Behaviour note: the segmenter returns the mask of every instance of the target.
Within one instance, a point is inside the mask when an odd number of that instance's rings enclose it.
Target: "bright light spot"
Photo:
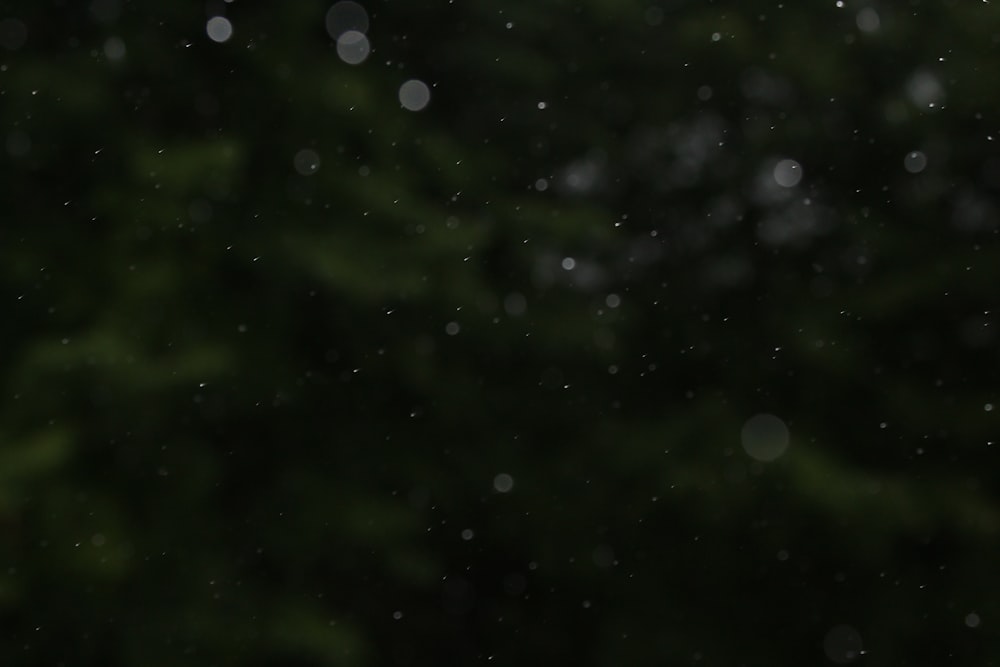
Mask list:
[[[430,100],[430,88],[423,82],[416,79],[412,79],[405,82],[400,86],[398,95],[401,105],[406,109],[410,111],[419,111],[425,108]]]
[[[616,294],[609,294],[605,300],[606,305],[610,308],[618,308],[621,303],[621,298]]]
[[[545,178],[540,178],[536,180],[536,181],[534,186],[536,190],[540,192],[544,191],[548,189],[548,182]]]
[[[791,188],[798,185],[802,178],[802,169],[800,164],[794,160],[790,159],[785,159],[778,162],[774,168],[773,175],[776,182],[782,187]]]
[[[984,410],[988,412],[992,411],[994,407],[992,403],[986,403],[984,406]]]
[[[394,620],[398,620],[402,619],[403,615],[403,613],[402,612],[398,610],[394,612],[392,616]]]
[[[856,24],[860,30],[867,33],[871,33],[877,31],[880,27],[880,18],[876,10],[870,7],[867,7],[860,10],[856,16]]]
[[[564,257],[561,262],[561,266],[564,270],[569,271],[573,270],[576,266],[576,262],[574,258],[570,257]]]
[[[494,476],[493,485],[495,490],[501,493],[506,493],[512,490],[514,483],[512,476],[506,473],[501,473]]]
[[[353,65],[359,64],[366,60],[370,53],[371,49],[369,40],[364,33],[354,30],[348,30],[338,38],[336,47],[338,55],[345,63]]]
[[[779,418],[771,414],[761,413],[752,417],[745,422],[741,432],[742,445],[747,454],[752,458],[758,461],[767,462],[774,461],[784,454],[789,445],[789,431],[785,423]]]
[[[124,58],[126,54],[126,47],[122,39],[113,35],[107,39],[103,46],[103,50],[106,57],[111,61],[118,61]]]
[[[827,634],[823,644],[825,653],[828,659],[838,664],[847,664],[852,662],[862,654],[863,645],[860,635],[854,627],[847,625],[834,626]]]
[[[718,32],[716,32],[712,34],[711,39],[713,42],[717,42],[721,40],[721,34]]]
[[[300,175],[307,176],[314,174],[319,168],[321,163],[319,155],[314,151],[310,149],[302,149],[296,153],[293,160],[293,164],[295,169]]]
[[[210,39],[218,43],[223,43],[229,40],[233,34],[233,27],[231,23],[227,18],[220,16],[216,16],[209,19],[206,24],[206,33]]]
[[[352,31],[367,33],[369,26],[369,18],[366,10],[359,4],[350,0],[344,0],[334,4],[328,11],[325,18],[325,22],[328,33],[333,39],[338,40],[345,32]]]
[[[467,541],[471,541],[474,537],[474,530],[467,528],[461,531],[461,536],[462,540]]]
[[[546,102],[542,101],[541,101],[537,103],[537,108],[540,110],[544,110],[548,107],[547,106]]]
[[[981,620],[978,614],[974,612],[970,612],[965,618],[965,623],[968,627],[973,628],[977,628],[980,624]]]
[[[926,155],[919,151],[913,151],[904,155],[903,165],[907,172],[914,174],[919,173],[925,169],[928,161]]]

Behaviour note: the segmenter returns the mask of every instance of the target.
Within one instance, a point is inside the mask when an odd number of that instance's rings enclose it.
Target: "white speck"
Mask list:
[[[461,531],[461,536],[462,540],[467,541],[471,541],[474,537],[474,530],[467,528]]]
[[[206,33],[210,39],[218,43],[223,43],[229,40],[233,34],[233,27],[231,23],[227,18],[220,16],[216,16],[209,19],[206,24]]]
[[[711,39],[713,42],[717,42],[721,40],[721,34],[718,32],[716,32],[712,34]]]
[[[794,160],[790,159],[780,160],[774,167],[773,174],[775,180],[781,187],[792,188],[799,184],[802,178],[802,169],[800,164]]]
[[[446,333],[450,336],[456,336],[460,331],[460,325],[456,322],[453,321],[446,324],[445,329]]]
[[[561,266],[564,270],[569,271],[573,270],[576,266],[576,262],[574,258],[570,257],[564,257],[561,262]]]
[[[540,110],[544,110],[548,107],[547,106],[546,102],[542,101],[541,101],[537,103],[537,108]]]
[[[974,612],[972,612],[965,616],[965,624],[970,628],[977,628],[980,624],[981,620],[978,614]]]
[[[844,3],[843,0],[837,0],[836,3],[835,2],[837,8],[842,8],[844,7]]]
[[[783,420],[771,414],[761,413],[752,417],[745,422],[741,432],[742,445],[747,454],[752,458],[758,461],[767,462],[774,461],[784,454],[789,444],[789,431]]]
[[[512,490],[514,483],[512,476],[506,473],[500,473],[495,476],[493,482],[493,486],[495,490],[501,493],[507,493]]]
[[[535,189],[540,192],[544,191],[548,189],[548,182],[545,178],[540,178],[536,180],[534,185]]]
[[[319,169],[321,162],[319,155],[314,150],[308,149],[302,149],[296,153],[293,159],[293,164],[295,169],[300,175],[307,176],[314,174]]]
[[[618,308],[621,303],[621,298],[616,294],[608,294],[605,300],[606,305],[610,308]]]
[[[395,611],[392,616],[394,620],[398,620],[402,619],[403,615],[404,614],[400,611]]]
[[[356,30],[348,30],[341,35],[337,40],[336,48],[338,55],[343,62],[352,65],[357,65],[365,61],[369,55],[371,50],[370,42],[364,33]]]
[[[992,403],[986,403],[984,406],[984,410],[987,412],[991,412],[992,411],[994,407]]]
[[[914,174],[922,172],[926,168],[928,161],[926,155],[920,151],[911,151],[904,156],[903,163],[905,169],[910,173]]]
[[[430,88],[423,82],[416,79],[412,79],[403,83],[399,88],[398,97],[401,104],[404,108],[410,111],[419,111],[425,108],[428,104],[430,100]]]

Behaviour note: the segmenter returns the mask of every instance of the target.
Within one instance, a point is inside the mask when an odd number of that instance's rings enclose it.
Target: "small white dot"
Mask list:
[[[537,108],[540,110],[544,110],[548,107],[547,106],[546,102],[542,101],[541,101],[537,103]]]
[[[395,611],[392,616],[394,620],[398,620],[402,619],[403,615],[404,614],[400,611]]]
[[[610,308],[618,308],[621,303],[621,298],[616,294],[609,294],[605,300],[606,305]]]
[[[576,266],[576,262],[574,258],[570,257],[564,257],[561,262],[561,266],[564,270],[569,271],[573,270]]]
[[[994,407],[992,403],[986,403],[984,406],[984,410],[988,412],[992,411]]]
[[[965,618],[965,623],[968,627],[973,628],[977,628],[980,624],[981,620],[978,614],[974,612],[970,612]]]
[[[474,537],[474,531],[468,528],[461,531],[461,536],[462,540],[467,541],[471,541]]]

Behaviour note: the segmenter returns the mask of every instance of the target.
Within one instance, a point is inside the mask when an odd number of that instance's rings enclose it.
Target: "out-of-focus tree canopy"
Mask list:
[[[324,665],[992,665],[1000,653],[997,304],[1000,281],[1000,7],[986,2],[742,2],[618,0],[183,2],[0,2],[0,189],[0,663],[49,666]]]

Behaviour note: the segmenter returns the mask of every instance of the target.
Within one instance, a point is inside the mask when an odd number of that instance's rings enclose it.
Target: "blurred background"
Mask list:
[[[524,0],[136,2],[0,1],[0,389],[0,663],[49,666],[716,665],[993,665],[1000,654],[997,286],[1000,282],[1000,5],[984,2]]]

